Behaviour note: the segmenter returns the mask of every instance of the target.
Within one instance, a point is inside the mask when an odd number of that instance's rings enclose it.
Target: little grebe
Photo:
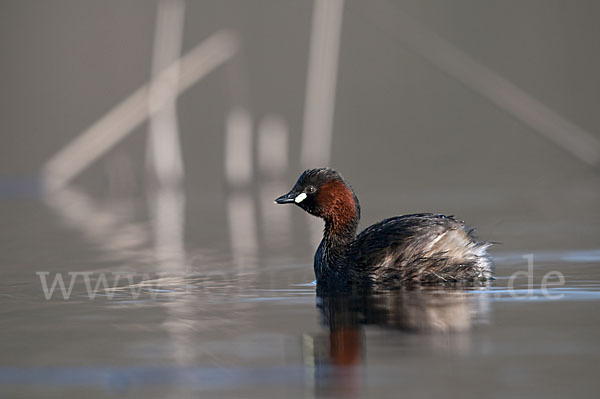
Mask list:
[[[360,213],[359,202],[353,190],[336,171],[326,168],[305,170],[290,192],[277,198],[275,202],[279,204],[296,204],[307,212],[325,220],[324,236],[314,256],[314,269],[318,284],[329,286],[368,285],[394,285],[408,283],[439,283],[469,281],[484,281],[491,278],[491,263],[486,251],[491,243],[475,241],[469,229],[460,221],[451,216],[427,213],[404,215],[386,219],[367,228],[356,236]]]

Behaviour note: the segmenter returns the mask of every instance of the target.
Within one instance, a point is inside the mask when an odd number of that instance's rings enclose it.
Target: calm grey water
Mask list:
[[[177,249],[157,260],[157,248],[151,235],[152,221],[145,220],[145,204],[132,200],[96,200],[74,189],[52,198],[3,201],[2,210],[10,228],[3,230],[0,328],[0,389],[3,397],[142,397],[176,398],[205,396],[242,397],[397,396],[399,391],[409,397],[453,396],[518,397],[594,397],[600,387],[595,367],[600,359],[600,248],[577,249],[577,234],[591,234],[597,226],[572,225],[573,240],[562,248],[541,247],[555,235],[549,226],[543,238],[534,233],[536,246],[521,250],[522,244],[510,243],[511,233],[493,250],[497,279],[488,287],[460,288],[435,287],[379,293],[370,297],[317,294],[311,264],[313,243],[302,233],[288,232],[290,241],[269,243],[265,234],[257,235],[258,246],[254,256],[236,254],[219,227],[201,214],[189,215],[186,223],[188,235],[183,253]],[[41,279],[50,287],[58,272],[64,277],[67,291],[74,274],[72,290],[67,300],[59,288],[46,300]],[[91,300],[83,275],[67,273],[86,272],[93,290],[103,274],[112,290],[100,288]],[[542,285],[545,274],[555,271],[564,275],[564,284],[554,275]],[[292,212],[292,224],[305,225],[298,212]],[[530,276],[525,254],[533,253],[533,268]],[[517,229],[514,234],[527,244],[527,235]],[[269,208],[276,215],[281,209],[272,204]],[[221,205],[213,204],[212,212],[218,213]]]

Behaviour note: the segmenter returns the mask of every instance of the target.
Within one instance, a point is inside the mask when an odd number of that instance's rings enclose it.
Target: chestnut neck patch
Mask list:
[[[352,190],[341,180],[333,180],[323,184],[320,188],[317,200],[318,204],[323,210],[323,219],[331,225],[333,232],[340,229],[344,229],[353,224],[357,224],[357,207]]]

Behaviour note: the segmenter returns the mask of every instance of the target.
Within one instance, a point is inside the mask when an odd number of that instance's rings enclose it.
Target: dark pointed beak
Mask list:
[[[294,203],[295,198],[295,194],[293,192],[289,192],[289,193],[283,195],[275,199],[275,203],[280,204]]]

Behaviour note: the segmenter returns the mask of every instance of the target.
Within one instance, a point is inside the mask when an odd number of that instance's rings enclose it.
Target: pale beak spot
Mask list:
[[[307,198],[307,194],[305,193],[300,193],[300,194],[296,196],[294,200],[295,202],[296,203],[300,203],[305,199]]]

